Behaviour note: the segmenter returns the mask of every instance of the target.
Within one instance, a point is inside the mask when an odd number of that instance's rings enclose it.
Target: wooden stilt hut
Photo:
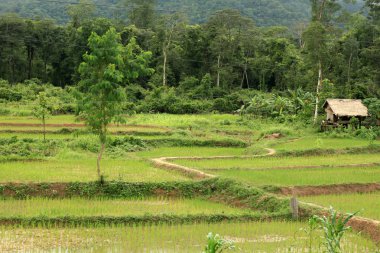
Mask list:
[[[347,127],[353,117],[357,118],[360,126],[363,120],[369,116],[368,112],[368,108],[363,104],[361,100],[349,99],[327,99],[323,106],[327,115],[326,120],[322,122],[322,129],[325,130],[331,127],[345,126]]]

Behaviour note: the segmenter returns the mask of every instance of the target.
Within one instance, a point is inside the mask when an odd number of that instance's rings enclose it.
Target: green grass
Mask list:
[[[236,215],[252,213],[252,211],[229,207],[221,204],[199,199],[176,199],[154,198],[130,200],[94,199],[72,198],[74,199],[58,199],[33,198],[25,200],[20,200],[10,199],[0,200],[0,217],[5,218],[12,218],[17,217],[28,218],[44,216],[51,218],[68,216],[73,217],[114,216],[112,217],[127,216],[160,215],[194,215],[201,214],[206,215],[215,214]]]
[[[226,148],[204,147],[161,147],[146,151],[136,152],[137,156],[145,158],[169,157],[182,156],[198,156],[202,157],[213,156],[220,156],[224,155],[231,156],[238,156],[246,154],[247,150],[243,148]]]
[[[376,183],[380,182],[380,167],[366,167],[364,168],[329,168],[307,169],[281,169],[259,170],[232,170],[204,171],[223,177],[237,180],[238,181],[259,186],[267,185],[282,186],[303,186],[308,185],[312,186],[337,184],[356,183]]]
[[[112,133],[117,132],[129,132],[148,133],[146,134],[155,133],[167,133],[170,129],[159,128],[152,126],[147,126],[141,127],[143,126],[123,125],[117,126],[109,126],[108,130]],[[14,134],[18,132],[22,133],[25,132],[32,132],[30,133],[37,132],[44,130],[42,126],[0,126],[0,131],[5,132],[10,131],[15,132]],[[47,125],[46,128],[47,132],[52,131],[58,131],[64,129],[77,130],[75,129],[86,130],[86,126],[51,126]],[[47,124],[64,124],[62,123],[55,123],[47,122]],[[30,122],[34,124],[38,124],[41,122]],[[11,122],[14,123],[16,122]]]
[[[364,139],[336,138],[330,138],[314,136],[310,136],[279,144],[273,146],[276,150],[281,151],[297,151],[315,149],[340,149],[360,147],[364,147],[369,145],[369,141]],[[375,144],[380,144],[380,141],[375,141]]]
[[[0,182],[85,182],[97,180],[96,167],[96,159],[94,155],[91,159],[78,155],[78,157],[59,159],[51,159],[44,161],[14,162],[8,162],[0,163]],[[102,169],[107,180],[123,180],[129,182],[153,182],[174,181],[189,180],[178,174],[155,168],[152,167],[149,162],[140,160],[132,159],[127,157],[124,159],[104,159],[102,162]],[[73,152],[73,156],[77,155]]]
[[[230,168],[249,169],[274,168],[279,167],[290,167],[294,166],[298,167],[307,166],[330,166],[354,164],[376,163],[380,163],[380,154],[344,154],[336,155],[314,156],[300,156],[296,157],[292,156],[277,157],[273,156],[250,158],[224,159],[204,160],[177,160],[176,163],[193,168],[206,169],[232,169]]]
[[[41,124],[41,120],[38,119],[32,116],[0,116],[0,122],[3,123],[22,123],[37,124]],[[46,123],[49,124],[64,124],[62,123],[68,124],[73,123],[77,123],[74,115],[61,115],[57,116],[54,116],[48,119],[47,119]]]
[[[226,239],[233,240],[239,250],[235,252],[248,252],[253,253],[266,252],[270,253],[297,252],[307,252],[308,236],[300,230],[308,225],[304,223],[294,222],[252,222],[248,223],[230,223],[183,225],[169,226],[169,225],[124,227],[126,226],[87,228],[68,228],[62,229],[58,228],[44,229],[0,228],[0,251],[15,251],[19,250],[26,251],[54,251],[85,252],[97,252],[101,253],[110,252],[170,252],[199,253],[203,251],[206,244],[206,235],[210,232],[218,233]],[[376,248],[374,244],[365,238],[353,233],[348,233],[343,239],[343,252],[375,252]],[[321,233],[317,233],[313,246],[313,252],[323,252],[323,247],[320,237]]]
[[[375,219],[380,221],[380,192],[374,192],[376,193],[358,194],[353,194],[331,195],[326,195],[305,197],[299,198],[303,201],[316,204],[327,207],[332,206],[336,209],[342,212],[349,213],[353,213],[359,211],[358,216],[360,216]]]

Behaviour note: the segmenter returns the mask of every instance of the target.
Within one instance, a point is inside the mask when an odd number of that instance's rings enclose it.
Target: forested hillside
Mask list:
[[[304,115],[310,115],[312,102],[322,103],[326,97],[367,98],[380,97],[380,33],[378,0],[370,0],[366,2],[369,12],[365,15],[344,13],[340,4],[334,1],[327,1],[327,5],[322,6],[314,5],[308,22],[301,22],[290,28],[282,26],[259,26],[254,21],[237,10],[229,9],[213,12],[203,23],[193,24],[180,12],[162,13],[152,0],[136,0],[128,6],[129,21],[118,18],[111,19],[97,17],[96,13],[103,10],[102,5],[93,5],[90,0],[81,0],[80,4],[56,10],[70,18],[67,24],[59,25],[51,20],[26,19],[13,14],[0,16],[0,77],[11,84],[24,83],[48,83],[61,87],[74,86],[82,79],[78,68],[89,50],[89,38],[92,33],[103,35],[113,27],[123,46],[131,42],[132,52],[147,52],[142,64],[150,69],[137,78],[122,80],[131,107],[140,104],[145,108],[138,110],[147,112],[152,111],[176,113],[191,113],[208,111],[233,112],[250,103],[264,115],[272,114],[269,104],[276,104],[276,112],[283,115],[287,111],[297,114],[300,106],[297,98],[303,97],[309,112]],[[7,99],[13,96],[12,90],[3,89],[0,98]],[[53,0],[45,2],[53,4]]]
[[[310,5],[309,0],[206,0],[157,0],[157,10],[163,13],[169,13],[175,11],[180,11],[186,14],[192,23],[196,23],[205,22],[211,14],[218,10],[230,8],[240,10],[242,14],[254,19],[257,25],[261,26],[280,25],[285,25],[290,26],[300,22],[308,20],[310,15]],[[3,13],[9,12],[16,13],[24,17],[37,18],[37,17],[46,18],[50,18],[58,21],[58,23],[65,23],[70,19],[65,10],[70,3],[75,3],[79,0],[66,1],[62,0],[0,0],[0,12]],[[109,18],[127,18],[126,0],[94,0],[94,3],[99,6],[97,11],[97,15]]]

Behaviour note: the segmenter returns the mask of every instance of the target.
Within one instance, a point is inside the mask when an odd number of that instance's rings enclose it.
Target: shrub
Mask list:
[[[22,98],[22,94],[18,92],[13,90],[10,88],[0,87],[0,99],[3,99],[9,101],[20,101]]]
[[[61,142],[56,140],[52,140],[45,142],[40,140],[32,139],[19,139],[15,136],[10,138],[0,139],[0,157],[7,159],[30,158],[38,158],[55,156],[57,154],[59,147],[63,145]]]

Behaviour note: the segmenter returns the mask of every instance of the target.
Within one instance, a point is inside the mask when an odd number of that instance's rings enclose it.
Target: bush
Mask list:
[[[18,92],[13,90],[10,88],[0,87],[0,99],[3,99],[9,101],[20,101],[22,98],[22,94]]]
[[[236,110],[232,102],[227,98],[218,98],[213,101],[213,110],[223,113],[230,113]]]
[[[126,152],[134,152],[143,150],[147,149],[146,143],[142,140],[137,138],[131,137],[125,137],[121,138],[112,138],[108,139],[106,148],[106,152],[114,157],[124,156]],[[95,153],[99,152],[100,145],[99,140],[93,136],[86,136],[86,137],[73,140],[69,144],[70,149],[78,149]]]
[[[63,144],[59,141],[55,140],[49,140],[45,142],[41,140],[31,139],[18,139],[16,136],[14,137],[4,139],[0,139],[0,155],[3,159],[34,158],[38,158],[55,156],[57,154],[59,147]]]
[[[189,100],[179,97],[176,93],[174,88],[167,89],[163,88],[156,88],[142,101],[140,105],[136,107],[137,112],[144,113],[160,113],[183,114],[192,114],[205,112],[210,111],[212,105],[210,101],[204,100]]]
[[[12,112],[8,109],[4,108],[0,108],[0,115],[3,116],[10,115],[11,113]]]

